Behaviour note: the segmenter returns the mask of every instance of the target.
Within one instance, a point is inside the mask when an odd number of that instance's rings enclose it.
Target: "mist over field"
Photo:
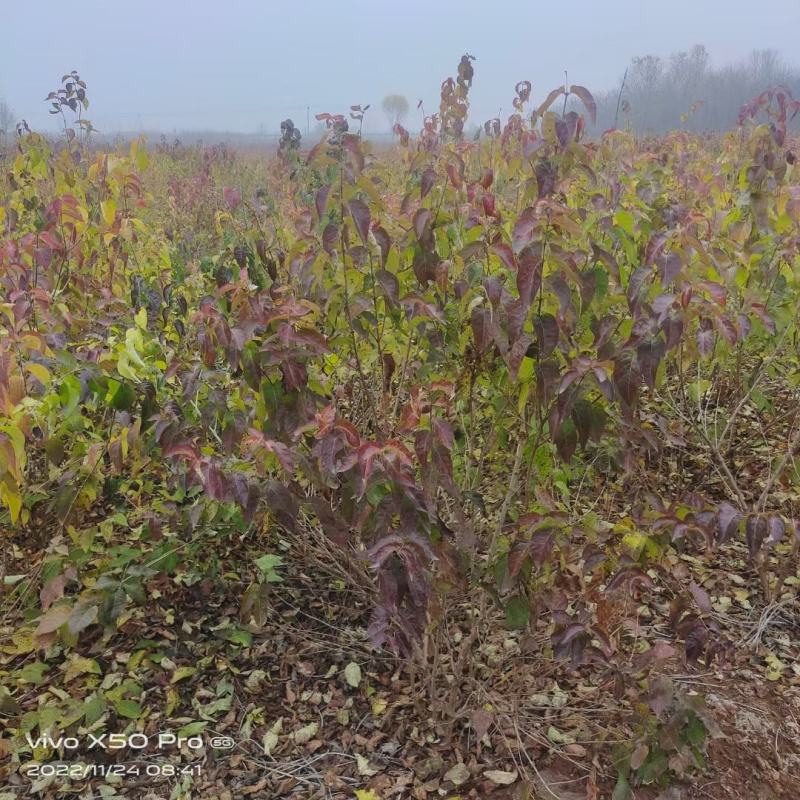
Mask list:
[[[53,76],[75,68],[92,83],[93,123],[103,133],[149,131],[171,133],[195,131],[278,134],[280,121],[290,117],[304,134],[317,126],[316,113],[344,113],[352,104],[372,105],[364,121],[365,133],[387,134],[392,125],[380,105],[386,95],[396,93],[406,97],[410,109],[404,121],[415,131],[421,124],[420,99],[429,113],[437,107],[439,85],[450,73],[452,61],[464,51],[475,55],[478,75],[473,91],[468,127],[512,113],[513,86],[520,80],[531,80],[536,101],[565,79],[587,86],[600,100],[599,131],[613,121],[620,82],[627,68],[630,113],[622,118],[638,129],[659,131],[682,125],[681,116],[703,100],[682,126],[697,129],[727,127],[754,88],[784,80],[797,88],[796,32],[800,26],[800,4],[792,0],[768,0],[763,3],[679,0],[668,3],[579,0],[568,5],[533,2],[435,2],[378,3],[356,0],[340,3],[312,0],[296,4],[234,0],[222,4],[206,0],[190,3],[143,0],[126,7],[100,0],[78,0],[66,9],[51,0],[41,3],[7,3],[2,13],[4,34],[0,57],[0,97],[36,130],[56,127],[41,99],[52,89]]]

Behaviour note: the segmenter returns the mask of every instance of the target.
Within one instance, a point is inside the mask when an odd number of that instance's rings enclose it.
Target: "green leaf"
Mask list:
[[[196,735],[204,731],[208,723],[205,721],[195,721],[185,725],[179,729],[178,733],[181,736],[187,737]]]
[[[131,386],[123,381],[117,384],[111,396],[111,405],[115,410],[124,411],[131,408],[136,398],[136,394]]]
[[[95,694],[92,698],[85,702],[83,707],[84,715],[84,721],[87,726],[91,726],[105,714],[107,709],[107,704],[104,698],[99,694]]]
[[[283,564],[283,559],[279,556],[270,554],[266,554],[255,560],[255,563],[266,579],[269,583],[281,582],[282,578],[275,570]]]
[[[44,682],[44,673],[50,668],[46,663],[36,661],[26,665],[14,674],[17,680],[26,683],[31,683],[38,686]]]
[[[507,624],[510,629],[517,630],[522,630],[526,628],[528,624],[530,615],[529,607],[527,601],[522,596],[514,596],[507,602],[505,610]]]
[[[615,225],[616,225],[633,237],[634,231],[634,217],[630,212],[624,209],[619,209],[614,215],[613,220]]]
[[[706,731],[705,726],[700,718],[693,714],[692,714],[688,725],[686,729],[686,736],[688,741],[695,746],[702,746],[706,739]]]
[[[73,375],[67,375],[60,384],[58,392],[65,417],[70,416],[76,409],[80,400],[81,390],[80,380]]]
[[[115,709],[119,715],[131,719],[138,719],[142,713],[142,708],[137,702],[127,699],[122,699],[115,702],[114,705]]]
[[[243,646],[248,647],[252,644],[252,634],[246,630],[238,629],[230,629],[225,633],[225,637],[229,642]]]
[[[617,783],[612,794],[612,800],[633,800],[633,793],[626,776],[620,772],[618,776]]]

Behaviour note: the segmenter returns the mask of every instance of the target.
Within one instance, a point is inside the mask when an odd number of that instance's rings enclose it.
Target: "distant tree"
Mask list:
[[[391,127],[400,122],[405,117],[409,110],[409,104],[407,100],[404,96],[397,94],[392,94],[385,96],[382,102],[382,108],[388,119]]]
[[[800,70],[782,60],[779,54],[772,50],[755,50],[748,57],[720,66],[712,64],[707,49],[700,44],[688,50],[674,53],[665,59],[651,54],[634,58],[628,68],[624,84],[608,91],[594,94],[598,104],[598,119],[595,131],[601,131],[614,126],[618,116],[616,112],[618,103],[623,116],[621,123],[640,133],[661,133],[677,128],[697,132],[726,130],[736,125],[739,112],[742,106],[765,89],[778,84],[787,87],[796,98],[800,96]],[[800,125],[800,119],[794,119],[792,130],[796,131]]]
[[[5,101],[0,99],[0,134],[6,135],[12,130],[15,117],[14,113],[9,105]]]

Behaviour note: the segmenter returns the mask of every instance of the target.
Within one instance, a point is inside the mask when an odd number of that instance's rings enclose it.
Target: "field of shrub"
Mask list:
[[[477,141],[463,137],[474,67],[465,55],[418,134],[396,125],[397,146],[375,151],[359,132],[366,107],[321,117],[328,131],[320,142],[305,142],[288,120],[276,154],[136,141],[117,148],[94,147],[83,80],[71,73],[49,100],[65,124],[58,140],[22,128],[0,155],[0,726],[0,798],[515,798],[796,797],[800,787],[800,576],[800,169],[789,125],[800,106],[786,89],[770,88],[742,110],[737,130],[711,137],[677,131],[654,139],[612,129],[591,140],[584,133],[595,102],[584,86],[563,87],[535,103],[529,82],[515,86],[511,118],[486,122]],[[88,736],[167,732],[201,739],[203,746],[88,748]]]

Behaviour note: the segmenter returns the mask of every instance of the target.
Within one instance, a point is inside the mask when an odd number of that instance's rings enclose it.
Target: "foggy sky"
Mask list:
[[[794,64],[800,20],[800,0],[569,0],[565,2],[530,0],[253,0],[74,0],[0,0],[0,95],[37,130],[52,129],[56,123],[43,99],[65,72],[76,68],[87,82],[91,106],[86,115],[103,133],[141,129],[171,131],[198,129],[254,132],[261,126],[274,133],[287,115],[305,132],[307,107],[316,112],[345,112],[351,104],[374,104],[365,121],[365,130],[384,131],[388,125],[379,103],[390,91],[406,95],[412,108],[406,126],[419,129],[417,101],[422,98],[428,111],[437,110],[440,81],[453,74],[462,52],[476,55],[470,121],[479,123],[500,113],[504,119],[512,110],[513,85],[524,78],[533,81],[533,101],[540,101],[550,89],[563,82],[563,69],[569,70],[569,80],[598,92],[616,85],[631,57],[650,53],[662,56],[705,43],[715,65],[745,57],[753,48],[773,48]]]

